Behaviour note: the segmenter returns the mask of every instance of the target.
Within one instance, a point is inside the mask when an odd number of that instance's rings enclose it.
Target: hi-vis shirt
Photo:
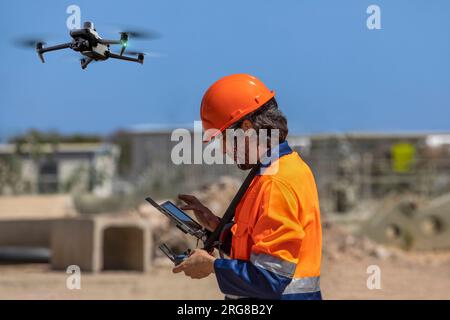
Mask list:
[[[221,291],[229,297],[245,297],[267,299],[321,299],[320,284],[320,273],[322,240],[319,203],[315,180],[310,169],[297,153],[292,151],[286,141],[279,145],[279,157],[255,177],[236,209],[235,222],[231,230],[233,235],[232,242],[231,259],[216,259],[214,266],[217,279]],[[279,166],[275,174],[264,174],[264,170],[270,170],[275,166]]]

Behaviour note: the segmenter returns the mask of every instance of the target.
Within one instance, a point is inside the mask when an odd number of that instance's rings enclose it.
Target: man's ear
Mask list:
[[[248,131],[246,130],[251,129],[253,128],[253,125],[251,121],[249,120],[244,120],[241,125],[241,129],[244,131]]]

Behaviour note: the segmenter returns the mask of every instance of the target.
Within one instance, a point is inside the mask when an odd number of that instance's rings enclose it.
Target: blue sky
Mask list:
[[[133,0],[117,2],[113,1],[50,0],[32,1],[0,1],[2,39],[0,66],[0,139],[30,128],[53,129],[66,133],[79,132],[107,134],[117,129],[140,123],[188,123],[199,119],[199,106],[203,93],[213,81],[227,74],[244,72],[256,75],[276,92],[280,107],[287,115],[291,132],[303,133],[366,131],[450,131],[450,0],[411,0],[367,1],[363,0],[221,1],[196,0],[160,1]],[[101,35],[112,24],[122,24],[154,29],[164,36],[160,39],[148,42],[130,41],[130,47],[163,53],[164,57],[147,59],[144,65],[115,61],[93,64],[83,71],[71,50],[46,54],[46,64],[41,64],[33,50],[16,49],[9,41],[16,36],[34,34],[54,34],[48,45],[68,40],[66,7],[71,4],[80,5],[82,20],[93,20]],[[381,6],[382,29],[371,31],[366,28],[366,9],[371,3]],[[108,32],[104,36],[112,37],[114,33]]]

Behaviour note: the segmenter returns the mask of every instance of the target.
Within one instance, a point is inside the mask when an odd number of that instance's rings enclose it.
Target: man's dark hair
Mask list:
[[[279,129],[279,142],[281,143],[285,141],[288,134],[287,120],[283,113],[279,110],[278,105],[274,97],[262,106],[260,108],[246,116],[238,122],[232,127],[236,128],[240,128],[244,120],[248,120],[252,123],[255,130],[259,133],[259,129],[268,129],[268,137],[270,140],[270,129]]]

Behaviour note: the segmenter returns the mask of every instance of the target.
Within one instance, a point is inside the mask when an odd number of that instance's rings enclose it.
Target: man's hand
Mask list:
[[[201,279],[207,277],[209,274],[214,273],[214,264],[215,258],[208,253],[204,250],[200,249],[195,249],[191,255],[179,265],[173,268],[173,273],[178,273],[184,271],[185,275],[190,277],[193,279]]]
[[[180,207],[183,210],[193,210],[196,217],[200,224],[208,230],[213,232],[219,223],[219,218],[216,216],[195,197],[195,196],[183,194],[179,194],[178,198],[187,204]]]

